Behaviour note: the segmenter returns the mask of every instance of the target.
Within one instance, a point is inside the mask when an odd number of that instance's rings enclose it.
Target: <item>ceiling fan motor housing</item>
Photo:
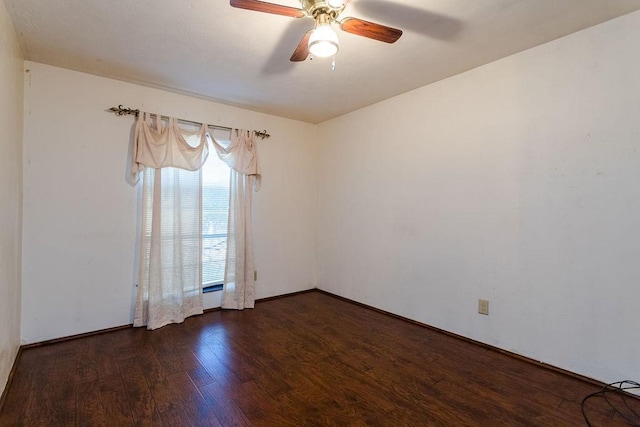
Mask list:
[[[338,15],[342,12],[345,6],[343,1],[340,7],[332,7],[328,1],[322,0],[301,0],[302,5],[303,9],[305,9],[309,15],[315,19],[321,15],[328,15],[332,21],[336,19]]]

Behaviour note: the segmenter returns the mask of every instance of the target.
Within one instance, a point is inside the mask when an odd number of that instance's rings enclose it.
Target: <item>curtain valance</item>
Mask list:
[[[227,148],[221,144],[212,137],[211,138],[212,143],[220,159],[226,163],[232,169],[242,175],[251,175],[256,178],[253,184],[254,190],[258,191],[261,180],[261,173],[256,144],[253,132],[236,129],[231,131],[231,142]]]
[[[192,131],[186,130],[179,127],[175,118],[168,118],[168,123],[164,127],[160,118],[156,114],[155,127],[150,113],[141,112],[136,125],[132,157],[131,178],[132,183],[136,184],[139,180],[139,173],[143,171],[145,166],[157,169],[167,167],[172,167],[192,171],[199,170],[206,160],[209,152],[207,141],[208,128],[206,124],[202,124],[200,129]],[[193,146],[188,144],[186,139],[197,136],[197,145]]]

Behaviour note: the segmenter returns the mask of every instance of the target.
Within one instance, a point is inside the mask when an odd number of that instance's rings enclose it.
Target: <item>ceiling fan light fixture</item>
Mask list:
[[[329,6],[335,9],[337,9],[341,8],[344,4],[344,0],[328,0],[328,2]]]
[[[317,57],[327,57],[335,55],[339,49],[339,40],[337,35],[333,29],[331,28],[329,24],[321,24],[316,27],[311,34],[309,38],[308,47],[311,54]]]

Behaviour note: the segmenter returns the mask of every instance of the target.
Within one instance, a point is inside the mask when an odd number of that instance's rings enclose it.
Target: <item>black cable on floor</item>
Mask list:
[[[602,397],[608,405],[619,415],[627,421],[632,426],[640,427],[640,413],[633,409],[629,404],[629,399],[634,399],[628,394],[628,390],[640,390],[640,384],[634,381],[629,380],[625,380],[605,385],[601,390],[588,395],[581,401],[581,410],[584,418],[588,426],[592,427],[585,410],[585,403],[590,399],[594,397]],[[618,401],[622,401],[626,409],[616,406],[610,398],[613,396],[619,397]]]

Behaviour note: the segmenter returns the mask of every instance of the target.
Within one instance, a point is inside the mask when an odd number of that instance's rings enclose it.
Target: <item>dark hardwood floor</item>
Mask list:
[[[309,292],[258,303],[255,310],[213,312],[190,318],[182,325],[172,325],[153,331],[131,328],[23,350],[0,417],[0,426],[62,426],[195,425],[218,426],[246,425],[269,426],[410,426],[517,425],[586,426],[579,407],[583,397],[598,390],[597,386],[469,342],[362,307],[319,292]],[[594,426],[629,425],[596,398],[586,408]]]

